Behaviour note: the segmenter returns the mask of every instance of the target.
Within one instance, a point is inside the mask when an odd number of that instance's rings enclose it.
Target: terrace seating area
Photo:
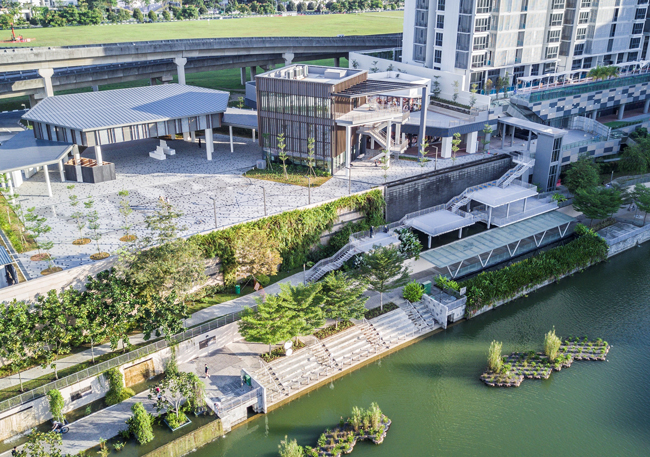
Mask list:
[[[360,329],[356,326],[321,341],[338,367],[342,369],[347,365],[351,365],[377,353],[375,346],[368,341]]]
[[[326,374],[326,367],[320,364],[316,356],[307,347],[296,351],[293,356],[280,358],[268,364],[275,377],[277,382],[287,391],[299,389],[301,386],[309,384],[312,379],[317,379],[322,375]]]
[[[379,334],[382,342],[391,347],[401,343],[412,337],[416,334],[417,330],[414,326],[413,322],[408,316],[406,312],[400,308],[370,320],[370,323]]]

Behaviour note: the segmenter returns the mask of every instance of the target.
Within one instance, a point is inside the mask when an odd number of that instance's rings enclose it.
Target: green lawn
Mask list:
[[[403,12],[398,11],[375,13],[341,14],[277,17],[251,17],[238,19],[189,21],[147,24],[125,24],[90,26],[80,26],[53,28],[24,29],[18,32],[26,38],[31,38],[32,42],[14,45],[23,47],[46,46],[58,46],[137,41],[200,38],[288,36],[335,36],[340,34],[349,35],[364,35],[402,32]],[[3,30],[0,36],[8,39],[11,31]]]

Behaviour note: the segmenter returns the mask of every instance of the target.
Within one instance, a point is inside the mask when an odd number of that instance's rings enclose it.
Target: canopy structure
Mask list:
[[[13,264],[12,263],[12,261],[7,251],[4,247],[5,246],[0,246],[0,267]]]
[[[447,268],[451,277],[456,277],[464,263],[476,257],[484,269],[488,265],[495,250],[502,248],[507,249],[507,256],[512,257],[521,253],[519,249],[523,240],[530,239],[534,242],[535,247],[540,247],[550,231],[556,230],[560,238],[565,236],[571,223],[575,221],[574,217],[555,211],[537,216],[517,223],[483,232],[452,243],[422,253],[421,257],[439,268]]]
[[[48,194],[51,198],[52,193],[48,169],[48,165],[58,164],[62,181],[66,180],[63,173],[63,159],[67,157],[70,152],[77,150],[77,146],[71,143],[37,139],[31,130],[25,130],[15,135],[0,146],[0,173],[8,173],[9,178],[10,192],[16,187],[22,183],[22,176],[19,170],[37,169],[43,167]]]
[[[341,91],[331,94],[336,97],[351,98],[358,98],[376,95],[382,95],[388,92],[400,91],[419,88],[427,87],[427,84],[379,80],[368,79]]]

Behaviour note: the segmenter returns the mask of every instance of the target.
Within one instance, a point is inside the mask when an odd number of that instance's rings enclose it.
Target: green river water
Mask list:
[[[356,457],[411,456],[650,456],[650,247],[649,243],[617,256],[607,262],[467,322],[463,322],[347,375],[264,416],[260,416],[235,429],[225,437],[196,451],[191,457],[277,456],[278,443],[286,435],[304,445],[315,445],[318,436],[327,428],[336,426],[341,416],[347,417],[353,405],[366,407],[375,400],[393,424],[383,445],[359,443],[351,455]],[[485,367],[488,345],[495,339],[503,342],[504,353],[519,350],[542,350],[544,334],[554,326],[559,335],[601,337],[613,345],[606,362],[575,362],[571,368],[555,373],[547,381],[525,380],[519,388],[488,388],[477,379]]]

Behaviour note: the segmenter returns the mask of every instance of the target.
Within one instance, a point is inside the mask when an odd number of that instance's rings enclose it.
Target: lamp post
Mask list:
[[[216,198],[213,196],[209,196],[209,197],[213,202],[214,219],[215,229],[218,228],[217,218],[216,205]]]
[[[249,185],[259,187],[262,189],[263,193],[264,217],[265,216],[266,218],[267,214],[266,193],[265,187],[261,185],[259,185],[253,184],[252,180],[249,176],[244,175],[245,178],[249,180]]]
[[[436,146],[430,146],[434,148],[435,152],[435,166],[434,171],[437,171],[437,167],[438,151],[438,147]]]
[[[311,205],[311,175],[309,174],[307,175],[308,181],[308,204]]]

